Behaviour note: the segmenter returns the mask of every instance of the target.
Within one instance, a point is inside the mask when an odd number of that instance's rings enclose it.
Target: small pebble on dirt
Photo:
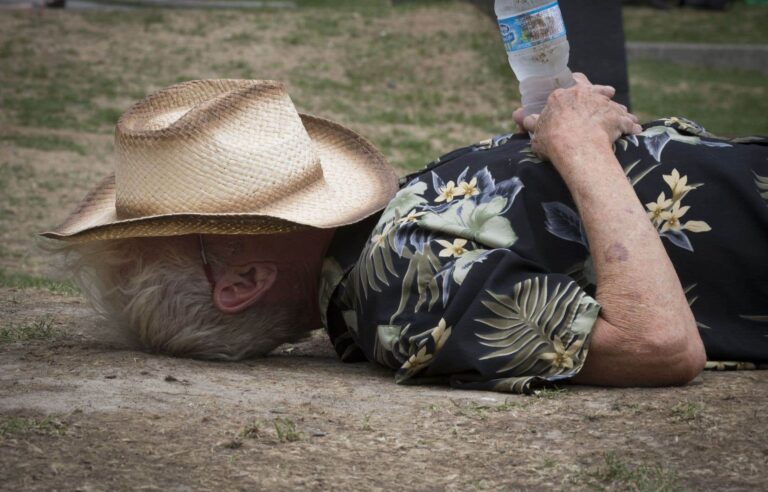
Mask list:
[[[188,380],[180,379],[177,378],[171,375],[166,375],[164,379],[165,382],[174,383],[178,383],[184,385],[188,385],[190,384]]]
[[[217,446],[222,448],[229,449],[238,449],[242,447],[243,445],[242,441],[235,439],[231,440],[224,441],[217,443]]]

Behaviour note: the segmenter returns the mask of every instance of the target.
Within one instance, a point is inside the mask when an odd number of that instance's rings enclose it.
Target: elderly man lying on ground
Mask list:
[[[522,134],[499,137],[449,153],[400,182],[376,148],[355,133],[325,119],[298,114],[282,86],[274,82],[225,80],[195,81],[167,88],[134,105],[118,122],[116,134],[117,172],[100,183],[60,227],[44,235],[61,240],[59,249],[86,295],[112,326],[128,334],[148,350],[190,357],[231,360],[262,355],[323,325],[340,357],[345,361],[370,360],[395,369],[398,383],[449,382],[453,387],[525,392],[541,384],[566,381],[611,386],[679,385],[694,379],[709,359],[731,367],[753,367],[768,361],[768,139],[718,139],[686,119],[670,118],[639,127],[636,118],[610,99],[614,91],[580,78],[576,88],[555,91],[542,115],[516,119],[534,138]]]

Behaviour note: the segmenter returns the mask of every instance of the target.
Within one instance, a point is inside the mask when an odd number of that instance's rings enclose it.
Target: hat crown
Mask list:
[[[182,213],[212,214],[219,213],[253,213],[323,178],[321,163],[299,115],[282,84],[271,81],[229,80],[192,81],[170,87],[140,101],[121,117],[116,128],[115,205],[118,219]]]

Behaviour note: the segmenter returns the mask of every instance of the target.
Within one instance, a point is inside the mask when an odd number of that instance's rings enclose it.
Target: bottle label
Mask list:
[[[559,5],[557,1],[516,16],[498,20],[502,38],[506,51],[510,53],[529,48],[565,36],[566,30]]]

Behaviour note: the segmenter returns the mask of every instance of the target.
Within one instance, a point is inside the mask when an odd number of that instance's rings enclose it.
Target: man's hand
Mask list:
[[[594,85],[582,73],[575,73],[576,86],[568,89],[558,89],[549,96],[547,105],[541,115],[530,115],[525,117],[522,108],[514,112],[513,117],[519,128],[532,134],[532,150],[541,157],[549,160],[556,153],[577,142],[581,144],[590,143],[608,147],[623,134],[634,134],[642,132],[637,117],[627,111],[626,107],[610,100],[615,94],[615,90],[612,86]]]

